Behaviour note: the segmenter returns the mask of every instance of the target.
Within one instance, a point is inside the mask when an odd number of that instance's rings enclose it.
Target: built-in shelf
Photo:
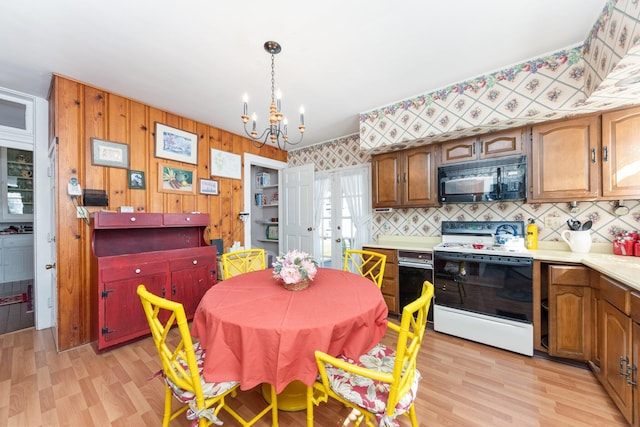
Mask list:
[[[276,239],[274,239],[258,238],[257,241],[264,242],[277,243],[280,241]]]
[[[259,186],[257,187],[257,191],[259,191],[265,189],[270,189],[277,188],[278,186],[278,184],[273,184],[275,185],[269,185]]]
[[[278,225],[278,222],[271,221],[265,220],[256,220],[256,223],[264,225]]]
[[[258,208],[271,207],[277,207],[278,205],[278,203],[272,203],[268,204],[262,205],[257,205]]]

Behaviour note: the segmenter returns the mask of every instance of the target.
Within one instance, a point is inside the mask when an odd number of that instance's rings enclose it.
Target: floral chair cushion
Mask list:
[[[327,373],[331,388],[344,399],[374,414],[380,425],[386,425],[385,421],[389,425],[398,425],[396,419],[390,420],[385,415],[390,386],[389,384],[356,375],[327,364]],[[378,343],[378,345],[355,361],[342,355],[337,358],[355,365],[388,373],[392,373],[395,360],[395,350]],[[395,409],[395,417],[408,411],[417,394],[418,384],[421,378],[420,372],[416,370],[416,374],[409,393],[401,397]]]
[[[194,344],[194,350],[198,366],[203,393],[205,399],[215,397],[224,393],[237,385],[238,381],[224,382],[205,382],[204,376],[202,375],[205,353],[199,342]],[[183,389],[178,386],[168,378],[164,376],[165,381],[171,389],[173,394],[181,403],[191,405],[186,415],[189,420],[196,420],[201,417],[209,418],[209,410],[201,410],[199,412],[195,406],[195,396],[193,392]],[[180,358],[179,362],[188,374],[189,373],[186,361]],[[218,425],[218,420],[211,420]]]

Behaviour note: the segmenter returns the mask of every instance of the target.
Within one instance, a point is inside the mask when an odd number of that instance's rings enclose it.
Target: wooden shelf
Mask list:
[[[280,241],[276,239],[274,239],[258,238],[257,241],[264,242],[277,243]]]

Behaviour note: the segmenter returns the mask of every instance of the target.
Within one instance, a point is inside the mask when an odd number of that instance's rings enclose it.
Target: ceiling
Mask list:
[[[274,2],[247,0],[241,2],[201,0],[122,0],[100,1],[72,0],[4,0],[0,6],[0,87],[46,98],[53,72],[243,136],[241,118],[243,93],[249,95],[249,111],[258,113],[258,131],[265,126],[270,98],[270,56],[262,49],[265,41],[274,40],[282,44],[282,52],[276,56],[275,87],[281,89],[283,111],[290,116],[291,140],[297,140],[298,108],[304,104],[306,131],[302,147],[357,133],[360,113],[584,42],[607,2],[603,0],[539,0],[526,2],[507,0],[473,0],[441,1],[407,0],[396,2],[379,0],[325,1],[312,4],[290,0]]]

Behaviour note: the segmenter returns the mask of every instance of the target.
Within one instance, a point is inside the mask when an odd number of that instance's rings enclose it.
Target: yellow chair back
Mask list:
[[[351,363],[342,358],[333,357],[320,351],[315,352],[320,378],[313,386],[308,388],[307,395],[308,427],[313,427],[313,406],[326,401],[328,397],[332,397],[350,408],[358,410],[361,415],[356,424],[357,426],[364,419],[366,425],[374,427],[383,424],[380,418],[389,423],[396,417],[396,408],[402,399],[415,388],[417,358],[423,339],[426,328],[428,313],[434,293],[434,286],[428,281],[424,281],[421,296],[414,301],[404,307],[400,324],[388,321],[388,328],[398,333],[395,355],[391,372],[380,368],[380,364],[376,362],[371,363],[376,368]],[[345,398],[332,389],[331,382],[327,371],[331,367],[344,371],[344,375],[357,384],[366,384],[371,380],[386,385],[389,390],[385,404],[384,414],[370,412],[365,408]],[[409,406],[402,414],[408,416],[413,427],[418,427],[418,423],[414,405],[412,400]],[[376,353],[369,352],[365,359],[376,359]],[[359,381],[356,377],[367,378]],[[348,394],[348,389],[341,392]]]
[[[266,414],[271,411],[273,425],[278,425],[277,408],[277,396],[273,387],[271,387],[271,403],[252,419],[247,421],[225,403],[225,397],[236,394],[240,386],[239,382],[206,383],[201,375],[202,363],[203,358],[198,359],[195,348],[202,355],[199,344],[194,347],[183,305],[177,302],[162,298],[147,291],[145,286],[141,284],[137,289],[151,332],[152,337],[160,358],[165,385],[165,405],[163,415],[163,426],[167,427],[172,420],[190,409],[193,417],[198,419],[198,426],[203,427],[219,422],[217,415],[223,409],[236,419],[243,427],[250,427]],[[175,394],[183,403],[178,410],[172,412],[172,398]],[[169,333],[174,326],[178,327],[179,337]],[[207,388],[206,394],[202,386]]]
[[[386,262],[386,255],[371,251],[351,249],[345,251],[343,270],[352,272],[371,279],[379,288],[381,288]]]
[[[221,258],[223,270],[223,278],[226,279],[248,272],[253,271],[262,270],[266,268],[266,255],[264,249],[246,249],[242,250],[224,253]]]

